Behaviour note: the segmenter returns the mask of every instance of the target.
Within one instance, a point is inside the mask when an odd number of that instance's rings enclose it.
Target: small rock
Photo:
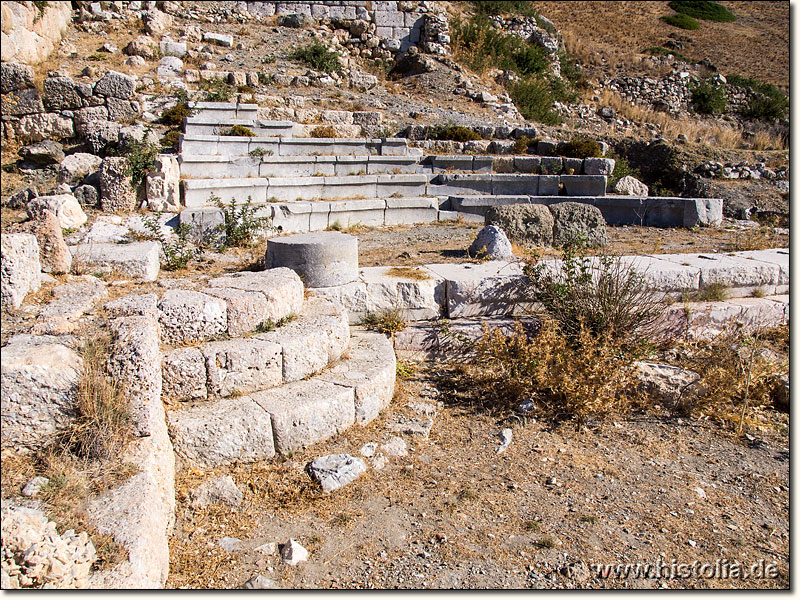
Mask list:
[[[394,436],[380,446],[382,450],[386,455],[393,456],[404,456],[408,455],[407,445],[404,439],[398,436]]]
[[[29,497],[33,497],[40,493],[41,490],[48,484],[50,480],[45,477],[37,476],[30,481],[23,487],[21,492],[23,496]]]
[[[363,460],[347,454],[333,454],[320,457],[311,462],[307,466],[307,470],[312,479],[320,483],[324,493],[329,493],[355,480],[366,471],[366,465]]]
[[[692,547],[696,547],[697,544],[696,541],[690,539],[686,542]]]
[[[433,421],[430,419],[424,419],[405,417],[402,416],[397,418],[395,422],[390,425],[390,429],[396,432],[414,435],[419,435],[427,438],[429,435],[433,425]]]
[[[370,464],[374,470],[381,470],[385,467],[387,463],[387,458],[381,453],[379,453],[372,458],[371,457]]]
[[[207,481],[197,488],[190,491],[191,505],[194,507],[202,507],[210,504],[219,503],[234,507],[241,504],[243,497],[241,490],[237,486],[230,475],[220,477]]]
[[[437,407],[433,404],[426,402],[420,402],[416,401],[414,402],[410,402],[406,405],[409,409],[418,414],[431,417],[436,415],[437,411]]]
[[[224,537],[219,540],[218,545],[225,550],[230,552],[238,550],[242,541],[238,538],[232,537]]]
[[[276,583],[272,580],[262,575],[258,575],[253,577],[239,587],[239,589],[259,590],[260,589],[279,589]]]
[[[280,554],[284,563],[290,566],[296,565],[300,562],[308,560],[309,554],[307,550],[303,546],[293,539],[291,539],[281,547]]]
[[[705,499],[707,496],[705,492],[701,487],[698,487],[694,490],[700,498]]]
[[[275,555],[278,551],[278,545],[274,542],[268,542],[263,544],[255,549],[255,551],[265,555]]]
[[[512,430],[510,428],[506,428],[501,431],[500,436],[501,443],[496,452],[497,454],[504,452],[509,446],[512,440],[513,434]]]
[[[361,455],[368,458],[373,456],[377,450],[378,444],[375,442],[369,442],[363,446],[360,450]]]

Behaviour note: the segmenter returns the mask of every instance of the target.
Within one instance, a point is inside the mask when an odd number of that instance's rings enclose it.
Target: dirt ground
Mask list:
[[[430,363],[400,382],[392,407],[367,427],[354,427],[335,438],[282,460],[210,471],[182,470],[178,477],[178,518],[171,544],[171,573],[167,587],[231,588],[261,573],[283,588],[472,588],[786,588],[788,584],[788,499],[789,476],[788,415],[767,410],[759,417],[764,424],[746,437],[724,431],[713,421],[680,419],[658,411],[584,425],[554,424],[490,409],[491,397],[475,401],[444,392],[440,380],[448,369]],[[390,456],[383,470],[369,469],[360,479],[328,495],[321,494],[303,470],[306,463],[323,454],[346,452],[356,456],[366,442],[383,442],[395,435],[390,428],[399,415],[421,417],[406,406],[419,401],[438,406],[430,436],[402,435],[408,444],[408,456]],[[593,565],[638,563],[655,565],[660,558],[662,564],[733,562],[774,564],[778,577],[767,579],[602,577]],[[208,477],[230,473],[245,494],[241,508],[189,509],[186,491]],[[293,537],[311,551],[309,561],[294,567],[283,565],[280,557],[255,550],[267,542],[285,543]],[[500,430],[510,427],[514,436],[508,449],[498,455]],[[224,551],[218,544],[223,536],[241,539],[238,550]]]

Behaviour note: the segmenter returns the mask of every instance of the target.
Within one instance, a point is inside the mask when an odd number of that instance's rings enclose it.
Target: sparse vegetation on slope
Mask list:
[[[670,15],[662,16],[661,20],[670,25],[686,30],[696,30],[700,28],[700,24],[693,18],[684,14],[679,14],[677,15]]]
[[[341,73],[343,69],[337,53],[328,49],[322,42],[316,41],[308,45],[297,49],[291,56],[293,59],[302,61],[310,67],[316,70],[328,73]]]
[[[719,3],[703,0],[673,0],[669,2],[669,7],[679,13],[698,19],[719,22],[732,22],[736,21],[736,16]]]

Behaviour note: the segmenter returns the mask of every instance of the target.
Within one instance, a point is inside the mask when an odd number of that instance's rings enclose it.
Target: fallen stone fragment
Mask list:
[[[324,493],[329,493],[353,481],[366,471],[366,465],[362,459],[346,454],[332,454],[317,458],[306,466],[310,476],[321,485]]]
[[[219,540],[218,545],[225,550],[230,552],[239,550],[241,542],[240,538],[229,537],[225,536]]]
[[[235,507],[241,504],[243,497],[241,490],[237,487],[232,477],[228,475],[209,480],[198,487],[190,491],[191,505],[194,507],[201,507],[216,503],[224,504],[230,506]]]
[[[390,429],[395,432],[422,436],[427,438],[429,435],[433,425],[433,421],[430,419],[424,419],[409,417],[401,417],[396,418],[395,422],[390,425]]]
[[[258,575],[253,577],[239,587],[239,589],[255,590],[262,589],[279,589],[276,583],[272,580],[262,575]]]
[[[38,476],[28,482],[21,490],[22,495],[28,497],[34,497],[39,494],[44,487],[49,484],[50,480],[46,477]]]
[[[501,443],[496,452],[498,454],[504,452],[509,446],[512,440],[513,434],[512,429],[508,428],[503,429],[499,435]]]
[[[275,555],[278,551],[278,545],[274,542],[268,542],[263,544],[255,549],[255,551],[265,555]]]
[[[369,442],[363,446],[360,450],[361,455],[368,458],[373,456],[377,450],[378,444],[374,442]]]
[[[294,566],[301,562],[308,560],[309,554],[307,550],[303,546],[293,539],[291,539],[281,547],[280,553],[284,563],[290,566]]]
[[[392,456],[408,456],[407,444],[403,438],[395,436],[382,444],[381,447],[382,451],[387,455]]]

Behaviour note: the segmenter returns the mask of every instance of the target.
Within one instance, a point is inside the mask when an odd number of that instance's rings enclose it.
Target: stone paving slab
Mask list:
[[[749,296],[755,288],[763,288],[769,295],[773,294],[780,277],[780,265],[724,254],[702,253],[704,254],[674,254],[654,255],[655,258],[688,267],[698,268],[700,272],[700,289],[705,288],[712,284],[719,283],[730,288],[730,294],[736,296]]]
[[[145,281],[156,281],[160,268],[160,242],[135,242],[124,244],[102,243],[81,244],[69,247],[73,260],[73,265],[79,264],[86,270],[108,274],[115,274]]]

